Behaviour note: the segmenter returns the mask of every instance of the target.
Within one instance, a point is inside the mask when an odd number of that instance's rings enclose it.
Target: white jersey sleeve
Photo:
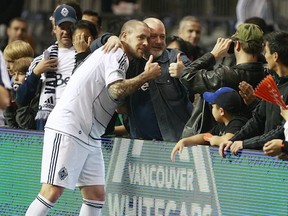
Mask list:
[[[127,61],[127,57],[125,53],[119,48],[115,53],[111,52],[107,54],[106,55],[104,59],[105,73],[105,75],[106,87],[112,83],[116,81],[121,79],[125,79],[126,75],[126,71],[128,67]]]
[[[284,129],[285,141],[288,141],[288,122],[286,121],[284,125]]]

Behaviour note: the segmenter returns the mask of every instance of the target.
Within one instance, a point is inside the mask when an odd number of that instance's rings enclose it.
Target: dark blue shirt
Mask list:
[[[151,99],[149,91],[149,84],[145,83],[143,86],[130,96],[130,116],[129,120],[130,128],[130,134],[131,138],[138,138],[152,140],[150,139],[162,140],[162,136],[158,124],[156,116]]]

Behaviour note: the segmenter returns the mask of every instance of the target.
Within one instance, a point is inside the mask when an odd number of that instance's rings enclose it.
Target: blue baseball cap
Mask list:
[[[75,23],[77,20],[76,12],[73,7],[70,6],[65,4],[60,5],[55,11],[53,16],[55,20],[55,24],[58,25],[59,25],[64,22],[68,22]]]
[[[203,95],[204,100],[212,104],[216,104],[221,107],[226,111],[233,113],[236,113],[240,111],[241,110],[242,102],[241,97],[238,93],[238,92],[233,89],[229,87],[221,87],[223,88],[219,88],[216,92],[205,92]]]

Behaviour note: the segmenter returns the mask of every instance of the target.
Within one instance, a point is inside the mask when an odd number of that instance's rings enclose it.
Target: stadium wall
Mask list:
[[[112,138],[103,140],[102,146],[106,169],[107,194],[106,203],[101,214],[105,216],[116,216],[129,215],[133,216],[156,215],[174,216],[219,215],[288,215],[287,182],[288,162],[272,157],[265,156],[261,151],[243,151],[237,156],[229,154],[223,160],[218,154],[218,149],[207,146],[195,146],[191,148],[185,148],[181,156],[176,158],[176,162],[170,162],[170,153],[175,143]],[[31,131],[15,130],[0,128],[0,215],[6,216],[23,215],[29,205],[36,196],[41,186],[39,182],[42,150],[43,133]],[[66,190],[49,215],[77,215],[82,202],[79,189],[72,190]]]

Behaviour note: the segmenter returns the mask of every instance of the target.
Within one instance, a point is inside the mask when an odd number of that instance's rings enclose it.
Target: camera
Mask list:
[[[233,54],[234,53],[234,49],[235,43],[232,41],[227,52],[229,54]]]
[[[43,53],[43,59],[48,60],[50,56],[50,52],[47,50],[46,49]]]

